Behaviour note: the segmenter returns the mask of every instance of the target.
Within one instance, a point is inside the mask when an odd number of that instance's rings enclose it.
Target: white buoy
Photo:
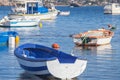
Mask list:
[[[8,46],[11,48],[15,48],[15,37],[13,36],[9,36]]]

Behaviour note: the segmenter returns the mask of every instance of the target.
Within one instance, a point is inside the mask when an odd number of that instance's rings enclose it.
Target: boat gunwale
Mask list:
[[[32,62],[40,62],[52,60],[58,59],[56,57],[48,58],[32,58],[23,56],[16,54],[15,55],[16,57],[20,59]],[[16,52],[15,51],[15,53],[16,53]]]
[[[63,62],[63,59],[64,61],[67,57],[67,60],[73,60],[71,61],[67,61],[68,64],[69,63],[75,63],[73,62],[77,60],[75,59],[85,60],[87,60],[81,57],[76,57],[71,55],[58,50],[45,46],[35,44],[31,44],[27,43],[18,47],[14,50],[14,55],[19,59],[20,59],[32,62],[38,62],[52,60],[59,59],[59,62],[62,63],[66,63],[66,62]],[[49,54],[50,52],[52,56],[53,54],[53,57],[47,59],[45,58],[29,58],[22,55],[23,54],[23,50],[26,48],[36,48],[37,45],[38,47],[38,48],[50,50]],[[55,53],[57,54],[54,54]]]
[[[90,44],[83,44],[76,42],[74,43],[78,46],[92,46],[90,47],[94,46],[98,46],[107,45],[111,43],[101,44],[94,43]]]

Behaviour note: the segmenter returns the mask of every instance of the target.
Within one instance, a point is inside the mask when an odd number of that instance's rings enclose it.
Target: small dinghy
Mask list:
[[[32,74],[39,75],[44,75],[51,74],[56,77],[58,78],[65,79],[70,79],[78,76],[85,70],[87,63],[87,61],[86,60],[82,60],[77,57],[73,56],[69,54],[67,54],[61,51],[53,49],[54,48],[50,48],[42,45],[34,44],[26,43],[28,44],[24,44],[15,49],[14,53],[17,58],[18,61],[21,67],[26,71]]]
[[[97,30],[92,30],[85,32],[77,34],[72,35],[73,41],[76,45],[81,46],[96,46],[108,44],[110,43],[112,38],[114,34],[115,33],[109,30],[103,29],[99,29]]]

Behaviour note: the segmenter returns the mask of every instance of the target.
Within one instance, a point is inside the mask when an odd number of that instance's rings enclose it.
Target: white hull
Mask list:
[[[38,75],[46,75],[51,74],[56,77],[58,78],[65,79],[70,79],[78,76],[83,73],[83,72],[86,68],[87,62],[86,60],[82,60],[78,59],[74,62],[76,63],[66,63],[68,64],[62,63],[64,64],[60,63],[59,63],[58,59],[54,60],[46,61],[37,62],[24,60],[19,58],[17,58],[18,61],[20,66],[27,72],[31,74]]]
[[[19,14],[21,15],[17,14],[13,14],[9,15],[10,20],[11,19],[20,18],[27,18],[31,19],[36,18],[42,20],[51,20],[55,19],[58,13],[57,9],[56,11],[52,12],[50,12],[42,14]]]
[[[11,24],[9,25],[14,27],[17,26],[27,26],[25,27],[30,26],[35,26],[39,24],[36,22],[19,22],[15,24]]]
[[[8,26],[13,27],[25,27],[23,26],[27,27],[36,26],[39,24],[35,22],[19,22],[12,24],[13,23],[9,24],[11,23],[0,24],[0,26],[6,27],[10,27]]]
[[[40,20],[34,20],[36,19],[32,20],[31,20],[27,18],[23,19],[22,18],[18,19],[20,18],[11,20],[7,19],[9,20],[4,20],[4,21],[0,23],[0,26],[6,27],[10,27],[8,26],[13,27],[20,27],[24,26],[27,27],[34,26],[38,25],[38,24]]]
[[[98,29],[100,30],[93,30],[78,34],[73,35],[73,42],[77,45],[82,45],[95,46],[109,44],[111,41],[112,37],[114,34],[112,31],[103,29]]]
[[[95,39],[91,39],[91,41],[86,44],[84,44],[85,45],[90,45],[92,46],[97,45],[95,46],[99,45],[103,45],[108,44],[111,42],[112,37],[108,37],[110,38],[101,38]],[[83,45],[83,43],[82,44],[82,40],[80,39],[75,39],[74,37],[73,42],[77,45]]]
[[[105,5],[104,9],[104,13],[107,14],[120,14],[120,4],[116,3],[113,3]]]
[[[106,9],[105,11],[104,9],[104,14],[120,14],[120,9],[118,10],[112,10]]]
[[[63,63],[63,64],[58,62],[60,61],[57,59],[56,60],[48,61],[47,62],[47,66],[50,73],[54,76],[58,78],[65,79],[71,79],[76,77],[82,74],[86,67],[87,63],[87,61],[85,60],[75,59],[77,60],[73,63],[66,63],[68,64]]]
[[[60,15],[65,15],[66,16],[70,15],[70,11],[66,12],[60,12]]]

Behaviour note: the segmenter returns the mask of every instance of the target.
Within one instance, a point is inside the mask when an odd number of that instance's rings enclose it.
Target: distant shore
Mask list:
[[[0,1],[0,6],[14,6],[15,3],[7,1],[2,1],[4,2]]]

